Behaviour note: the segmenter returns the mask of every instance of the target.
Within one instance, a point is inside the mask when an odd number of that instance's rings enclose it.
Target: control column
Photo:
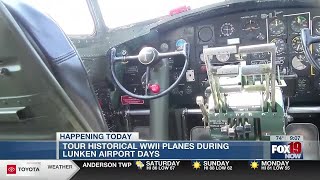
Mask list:
[[[168,123],[169,119],[169,109],[168,111],[169,103],[169,96],[168,94],[166,95],[161,97],[150,101],[150,130],[151,136],[153,140],[168,140],[169,138],[169,127]],[[160,88],[160,92],[163,90],[168,89],[169,85],[169,63],[168,59],[163,59],[150,71],[151,81],[152,85],[153,83],[153,89],[156,90],[156,86],[157,84]],[[151,91],[153,94],[157,92],[151,90]]]

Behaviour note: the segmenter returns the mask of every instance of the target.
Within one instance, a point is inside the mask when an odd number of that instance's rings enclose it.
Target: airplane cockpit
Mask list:
[[[181,1],[183,4],[151,19],[151,14],[157,8],[164,9],[165,4],[156,4],[147,9],[147,5],[138,9],[130,8],[137,12],[129,15],[125,11],[133,5],[113,6],[111,1],[90,0],[84,1],[94,27],[94,33],[89,35],[68,35],[60,22],[69,18],[60,15],[57,20],[26,1],[8,1],[2,0],[0,11],[0,34],[1,38],[0,77],[0,139],[55,139],[55,132],[99,132],[103,131],[124,132],[138,132],[142,140],[242,140],[255,141],[268,140],[270,136],[283,134],[302,135],[307,140],[318,142],[320,121],[320,1],[284,0],[280,1],[268,0],[259,1],[243,0],[212,1],[195,9],[191,4],[195,1]],[[108,21],[119,18],[142,15],[149,17],[143,21],[112,27],[108,26]],[[74,17],[73,21],[78,23],[87,20]],[[107,16],[113,10],[118,16]]]

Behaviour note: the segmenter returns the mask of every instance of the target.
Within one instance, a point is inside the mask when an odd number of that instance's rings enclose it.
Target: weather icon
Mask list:
[[[139,170],[140,169],[141,170],[144,166],[143,162],[141,161],[136,161],[136,163],[135,163]]]
[[[197,170],[200,169],[201,165],[200,162],[196,161],[197,162],[194,162],[192,166],[193,166],[193,168]]]
[[[255,170],[256,169],[259,167],[259,163],[255,161],[252,161],[250,164],[251,168]]]

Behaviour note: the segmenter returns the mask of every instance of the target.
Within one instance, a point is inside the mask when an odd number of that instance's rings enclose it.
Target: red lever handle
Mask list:
[[[150,84],[148,87],[148,88],[152,93],[157,94],[160,92],[160,85],[158,84]]]

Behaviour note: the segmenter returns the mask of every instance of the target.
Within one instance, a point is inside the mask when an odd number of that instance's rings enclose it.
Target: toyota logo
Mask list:
[[[16,165],[7,165],[7,174],[16,174]]]

